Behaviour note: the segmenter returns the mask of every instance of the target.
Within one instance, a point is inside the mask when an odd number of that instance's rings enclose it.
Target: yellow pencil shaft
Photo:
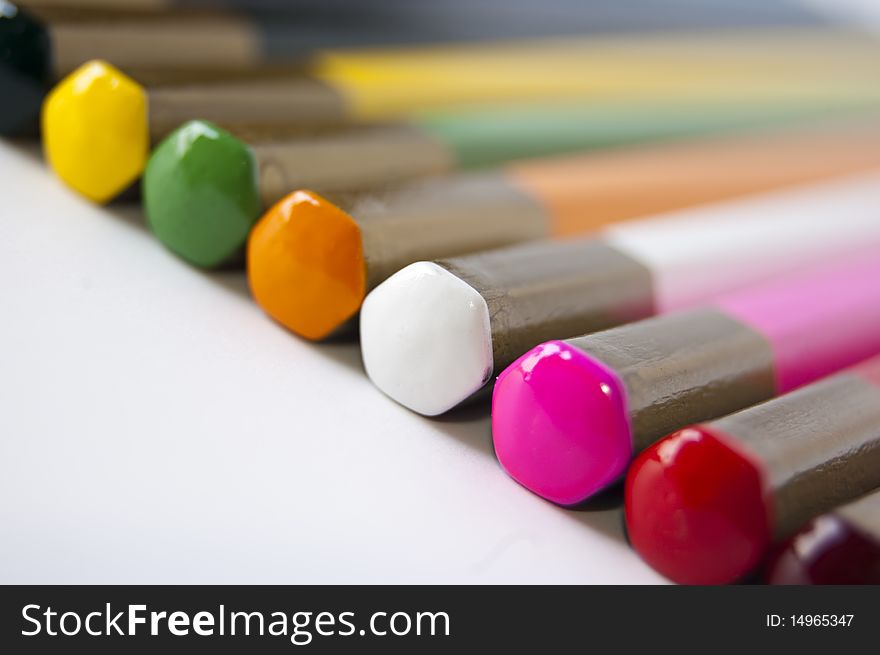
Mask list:
[[[870,84],[880,81],[880,67],[876,66],[880,43],[867,36],[845,32],[799,29],[758,30],[636,37],[603,37],[592,39],[562,39],[494,44],[329,51],[318,56],[314,65],[317,76],[333,84],[345,97],[353,116],[362,120],[402,116],[427,107],[440,107],[502,100],[523,101],[573,97],[621,97],[635,100],[675,95],[679,97],[777,97],[794,100],[822,94],[871,95]]]

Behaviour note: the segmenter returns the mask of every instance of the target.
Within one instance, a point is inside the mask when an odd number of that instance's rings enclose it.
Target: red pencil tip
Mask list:
[[[721,584],[736,581],[757,566],[770,544],[770,508],[765,496],[760,468],[745,455],[732,447],[728,439],[704,426],[694,426],[677,432],[649,448],[636,459],[627,476],[625,490],[625,511],[631,544],[650,565],[673,581],[685,584]]]

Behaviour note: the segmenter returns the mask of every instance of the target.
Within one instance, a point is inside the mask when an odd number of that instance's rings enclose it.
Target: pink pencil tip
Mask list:
[[[632,442],[623,384],[611,369],[585,353],[561,341],[552,341],[537,346],[514,362],[498,377],[493,396],[492,426],[495,451],[502,466],[515,480],[536,494],[560,505],[577,505],[622,477],[632,456]]]

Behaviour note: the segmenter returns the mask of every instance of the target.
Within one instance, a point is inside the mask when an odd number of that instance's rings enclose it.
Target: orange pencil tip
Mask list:
[[[366,294],[366,275],[360,228],[352,217],[325,199],[310,191],[295,191],[284,198],[267,211],[252,231],[248,245],[248,275],[250,287],[257,302],[271,317],[298,335],[314,340],[325,338],[357,313]]]

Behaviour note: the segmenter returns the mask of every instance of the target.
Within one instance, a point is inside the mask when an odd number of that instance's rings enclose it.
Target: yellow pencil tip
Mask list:
[[[65,78],[51,91],[44,102],[42,113],[42,132],[45,154],[50,166],[67,185],[95,202],[107,202],[124,190],[141,175],[149,154],[149,141],[146,94],[142,86],[106,62],[95,60],[83,65]]]

